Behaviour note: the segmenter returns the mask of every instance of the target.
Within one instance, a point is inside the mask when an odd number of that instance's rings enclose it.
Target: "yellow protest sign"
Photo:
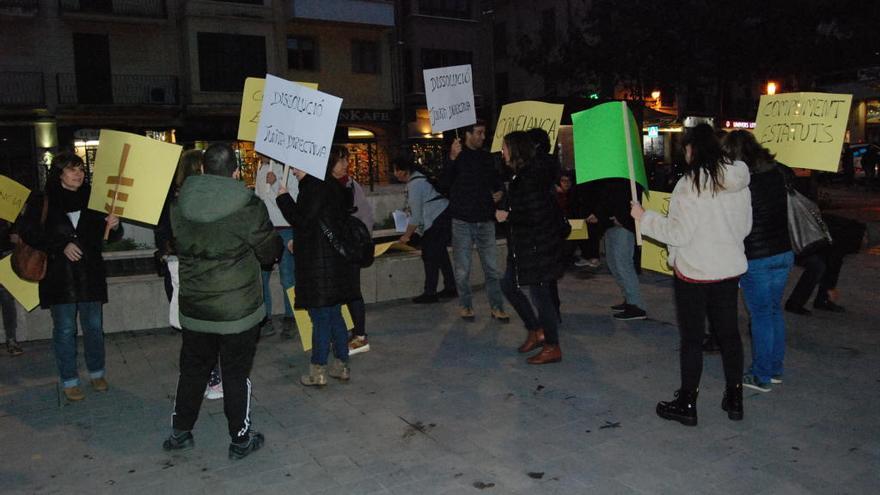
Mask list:
[[[294,309],[294,318],[298,328],[304,353],[312,350],[312,340],[313,328],[312,323],[307,311],[303,309]],[[349,309],[347,305],[342,305],[341,310],[344,321],[347,329],[350,330],[354,328],[353,321]],[[292,287],[287,290],[287,296],[291,307],[294,307],[295,295],[295,287]]]
[[[550,140],[550,153],[555,147],[560,121],[562,117],[564,104],[553,104],[535,101],[522,101],[503,105],[496,127],[491,149],[491,153],[500,152],[504,136],[514,131],[528,130],[534,128],[540,128],[546,131]]]
[[[262,104],[265,82],[265,78],[248,77],[245,81],[243,92],[238,132],[238,139],[248,141],[256,141],[256,138]],[[319,85],[317,83],[297,82],[299,84],[317,90]]]
[[[641,255],[641,267],[644,269],[662,273],[668,275],[673,275],[673,271],[668,265],[668,250],[665,244],[659,243],[650,238],[644,238]],[[662,192],[650,191],[649,195],[643,200],[643,206],[646,210],[650,210],[658,212],[664,215],[668,215],[670,197],[671,199],[671,194]]]
[[[754,133],[759,143],[776,155],[776,160],[791,167],[837,172],[851,107],[852,95],[803,92],[761,96],[759,105]]]
[[[568,221],[571,226],[571,231],[567,239],[568,240],[586,240],[589,238],[588,231],[588,227],[584,219],[569,219]]]
[[[377,258],[385,253],[390,250],[407,251],[415,251],[416,248],[398,241],[394,241],[392,242],[387,242],[374,245],[374,258]]]
[[[182,147],[138,135],[105,129],[100,131],[99,146],[93,170],[92,187],[88,207],[93,210],[108,213],[112,210],[117,216],[153,225],[157,224],[163,206],[175,171]]]
[[[29,312],[39,304],[39,284],[34,282],[26,281],[19,278],[12,269],[11,264],[11,255],[0,260],[0,284]]]
[[[7,220],[11,222],[15,222],[31,191],[29,189],[15,181],[5,176],[0,175],[0,218]]]

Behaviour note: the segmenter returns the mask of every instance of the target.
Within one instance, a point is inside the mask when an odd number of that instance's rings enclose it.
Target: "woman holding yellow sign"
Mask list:
[[[81,388],[77,366],[76,319],[78,313],[84,341],[85,359],[92,387],[95,391],[104,391],[108,389],[105,373],[102,305],[108,301],[105,269],[102,254],[105,225],[111,228],[110,241],[122,238],[123,230],[116,215],[106,215],[87,208],[91,188],[85,184],[84,163],[80,157],[72,153],[59,153],[53,160],[46,186],[45,221],[40,221],[44,205],[41,199],[30,204],[20,232],[26,243],[48,253],[46,276],[39,282],[40,304],[42,308],[50,309],[53,322],[53,336],[55,356],[65,396],[70,401],[82,400],[85,396]]]
[[[690,130],[684,140],[687,168],[673,190],[667,217],[655,211],[645,211],[637,202],[632,204],[631,215],[639,224],[643,234],[666,244],[669,249],[668,262],[675,272],[674,288],[681,344],[680,351],[681,385],[672,401],[659,402],[655,410],[660,417],[690,426],[698,424],[696,404],[703,364],[702,345],[707,317],[720,345],[726,384],[726,389],[721,406],[731,420],[741,420],[743,416],[742,394],[743,352],[738,327],[738,281],[748,268],[743,241],[751,230],[752,222],[749,169],[745,163],[726,159],[712,128],[704,123]]]

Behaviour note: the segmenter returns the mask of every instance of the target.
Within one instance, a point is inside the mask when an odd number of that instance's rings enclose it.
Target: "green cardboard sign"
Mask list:
[[[635,180],[647,191],[648,187],[641,144],[641,135],[632,114],[624,102],[609,102],[572,115],[576,174],[578,184],[608,178],[630,178],[623,119],[624,109],[629,120],[630,142]]]

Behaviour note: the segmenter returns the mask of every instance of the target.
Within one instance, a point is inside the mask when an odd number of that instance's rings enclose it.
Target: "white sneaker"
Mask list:
[[[214,400],[223,398],[224,394],[223,391],[222,382],[218,384],[213,386],[209,385],[206,389],[204,397],[209,400]]]
[[[370,345],[366,337],[358,337],[356,336],[351,339],[348,344],[349,348],[349,355],[353,355],[370,351]]]
[[[590,265],[590,262],[587,260],[582,258],[578,258],[574,263],[575,268],[576,267],[586,267]]]

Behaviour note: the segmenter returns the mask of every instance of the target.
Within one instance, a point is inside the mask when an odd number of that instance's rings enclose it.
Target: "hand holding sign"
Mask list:
[[[426,99],[430,117],[431,130],[435,133],[467,126],[476,123],[476,118],[471,64],[432,69],[427,69],[423,71]]]
[[[641,261],[642,268],[672,276],[673,272],[668,265],[668,249],[665,245],[648,238],[644,242],[642,246]],[[668,215],[669,205],[671,194],[662,192],[650,191],[649,195],[644,201],[644,208],[650,210],[658,212],[664,215]]]

